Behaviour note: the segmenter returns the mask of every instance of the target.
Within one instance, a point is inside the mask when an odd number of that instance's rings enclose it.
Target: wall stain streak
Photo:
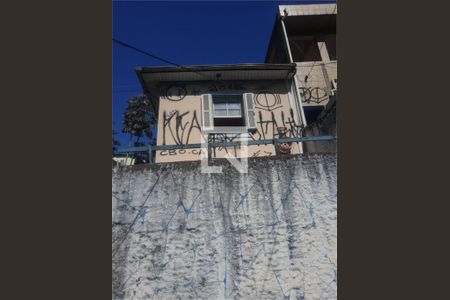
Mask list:
[[[249,174],[240,174],[226,161],[216,162],[223,166],[223,174],[201,174],[199,162],[170,163],[161,165],[124,167],[114,168],[112,176],[113,192],[112,202],[113,218],[113,299],[301,299],[306,300],[337,299],[337,258],[336,254],[337,246],[336,156],[329,154],[306,155],[288,156],[283,158],[265,157],[249,158]]]

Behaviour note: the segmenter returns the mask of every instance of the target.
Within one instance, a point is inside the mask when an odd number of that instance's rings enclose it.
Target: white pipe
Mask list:
[[[298,85],[297,78],[294,74],[294,80],[293,82],[297,97],[298,104],[300,108],[300,112],[302,120],[302,123],[306,128],[307,124],[302,104],[302,98],[298,88]],[[283,17],[281,17],[281,23],[284,35],[284,39],[288,50],[289,58],[291,63],[294,63],[291,52],[287,34],[284,22]]]

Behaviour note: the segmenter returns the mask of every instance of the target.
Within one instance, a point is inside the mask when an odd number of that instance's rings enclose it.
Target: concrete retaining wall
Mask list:
[[[194,162],[115,168],[112,175],[113,197],[112,201],[113,275],[113,299],[336,299],[336,249],[337,245],[336,159],[334,155],[317,154],[313,155],[292,156],[281,159],[273,157],[255,158],[249,160],[249,174],[240,174],[227,162],[222,162],[224,174],[201,174],[200,163]]]

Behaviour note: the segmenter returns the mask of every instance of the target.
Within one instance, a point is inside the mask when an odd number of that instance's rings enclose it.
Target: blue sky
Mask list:
[[[327,3],[336,1],[314,1],[113,1],[113,37],[158,56],[181,65],[202,64],[263,63],[274,23],[277,5],[284,4],[311,3]],[[143,93],[133,69],[139,66],[162,66],[166,64],[132,50],[113,43],[112,48],[113,53],[112,99],[114,128],[118,133],[115,138],[121,143],[121,147],[128,146],[129,135],[121,133],[122,115],[128,98]]]

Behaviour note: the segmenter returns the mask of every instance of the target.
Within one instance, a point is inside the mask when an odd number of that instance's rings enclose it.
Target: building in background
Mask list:
[[[136,159],[127,155],[122,155],[120,156],[116,154],[116,155],[112,157],[112,165],[115,166],[127,166],[134,165],[136,161]]]
[[[297,71],[294,80],[295,87],[300,93],[302,99],[301,104],[306,121],[305,136],[330,135],[336,136],[336,111],[337,89],[337,63],[336,40],[336,26],[337,4],[304,4],[300,5],[282,5],[278,7],[277,16],[270,41],[265,61],[267,63],[296,63]],[[331,142],[304,142],[304,152],[336,152],[336,142]]]

